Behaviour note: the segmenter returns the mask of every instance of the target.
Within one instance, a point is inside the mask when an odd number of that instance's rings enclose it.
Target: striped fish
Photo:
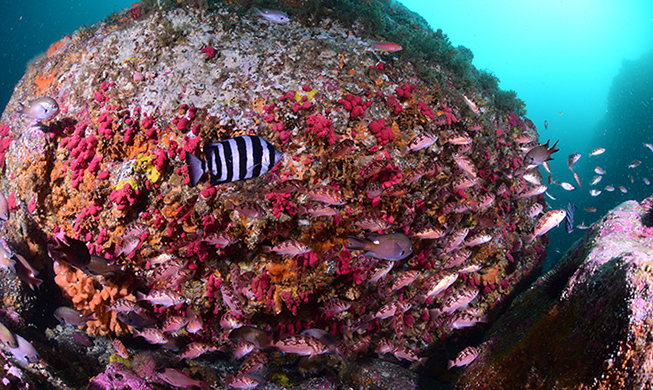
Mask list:
[[[210,184],[214,185],[259,177],[265,174],[282,160],[283,154],[262,138],[255,136],[241,136],[214,143],[209,143],[204,146],[204,153],[207,161],[204,161],[186,151],[186,162],[190,179],[190,185],[195,186],[206,171],[210,172]]]

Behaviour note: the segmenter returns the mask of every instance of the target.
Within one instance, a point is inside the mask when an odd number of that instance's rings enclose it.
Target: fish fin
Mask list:
[[[369,250],[369,242],[352,236],[348,236],[348,240],[349,239],[351,244],[346,248],[349,250]]]
[[[447,364],[447,370],[449,370],[454,366],[454,362],[451,360],[449,360]]]
[[[146,296],[142,293],[140,291],[136,291],[135,294],[134,294],[137,300],[137,301],[141,301],[146,299]]]
[[[193,188],[199,181],[206,171],[205,166],[205,161],[198,158],[186,150],[186,162],[188,169],[188,173],[190,180],[190,184]]]

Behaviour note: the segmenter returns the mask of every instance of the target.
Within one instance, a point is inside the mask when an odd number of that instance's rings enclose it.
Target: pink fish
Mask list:
[[[203,342],[192,342],[185,347],[181,355],[179,355],[180,359],[193,359],[198,357],[205,353],[218,350],[218,348],[213,345]]]
[[[521,192],[517,197],[517,199],[520,199],[539,195],[543,193],[547,190],[547,187],[543,185],[538,185],[540,186],[536,186],[529,188],[528,188]]]
[[[159,305],[167,307],[178,305],[183,303],[187,300],[182,295],[170,289],[159,289],[155,290],[152,290],[149,294],[145,295],[139,292],[135,293],[137,300],[145,300],[155,305]]]
[[[186,331],[192,334],[198,333],[203,327],[203,321],[201,317],[197,315],[195,311],[189,307],[187,313],[188,322],[186,326]]]
[[[469,135],[465,133],[455,133],[450,135],[446,138],[446,142],[453,145],[464,145],[471,144],[473,141],[471,137],[469,137]]]
[[[478,289],[467,287],[462,287],[455,291],[445,298],[441,308],[441,311],[449,314],[453,312],[462,308],[464,309],[472,300],[476,298],[479,292]]]
[[[313,200],[325,203],[332,205],[342,205],[346,203],[346,199],[342,196],[341,192],[331,187],[318,187],[311,189],[307,192],[311,198]]]
[[[394,356],[398,359],[402,359],[412,361],[418,361],[421,365],[425,365],[426,361],[427,361],[428,357],[418,357],[416,353],[405,345],[402,344],[394,348],[392,352]]]
[[[237,205],[233,204],[230,200],[225,203],[225,209],[236,211],[242,215],[251,218],[259,219],[260,218],[265,218],[267,214],[266,210],[261,206],[260,206],[259,202],[253,201],[246,201],[241,203]]]
[[[390,271],[393,267],[396,262],[393,261],[380,260],[368,273],[368,283],[373,284],[377,283],[381,279],[385,277]]]
[[[492,235],[487,234],[483,233],[478,233],[473,236],[466,239],[465,242],[465,246],[469,247],[473,247],[479,245],[489,242],[493,238]]]
[[[382,338],[377,341],[376,345],[375,352],[381,355],[383,355],[387,353],[391,353],[394,351],[395,347],[393,343],[389,340],[385,338]]]
[[[421,132],[410,141],[407,146],[403,148],[400,152],[402,155],[406,155],[409,151],[417,151],[426,148],[430,147],[432,145],[437,141],[438,137],[437,135],[434,135],[427,132]]]
[[[463,95],[463,99],[464,101],[470,109],[471,110],[477,115],[481,115],[481,112],[476,104],[470,99]]]
[[[286,193],[303,192],[307,191],[303,181],[292,179],[277,183],[268,190],[268,192],[273,193]]]
[[[390,292],[398,290],[410,284],[415,281],[420,274],[420,272],[415,270],[410,270],[412,271],[407,271],[400,274],[393,280],[390,290]]]
[[[339,158],[348,155],[353,149],[355,145],[354,141],[348,138],[343,140],[333,147],[330,158]]]
[[[445,242],[443,252],[448,253],[460,246],[467,236],[469,232],[469,228],[464,228],[456,231],[452,233],[448,240]]]
[[[470,257],[472,252],[468,249],[463,248],[452,253],[450,257],[446,260],[443,266],[444,269],[447,269],[455,267],[461,264]]]
[[[436,228],[431,226],[427,226],[418,230],[413,233],[413,237],[416,237],[422,239],[435,239],[443,237],[446,233],[441,229]]]
[[[242,364],[238,371],[238,375],[244,375],[257,372],[263,368],[267,362],[267,355],[262,353],[255,353],[250,355],[250,357],[244,362]]]
[[[531,242],[535,237],[545,234],[554,227],[558,226],[561,221],[565,219],[566,215],[566,210],[551,210],[546,213],[540,218],[536,224],[532,234],[529,238]]]
[[[394,316],[396,312],[400,311],[401,312],[405,312],[410,309],[411,306],[410,303],[402,301],[393,301],[386,304],[379,309],[374,316],[375,318],[380,319],[385,319]]]
[[[234,291],[228,283],[222,283],[220,287],[224,304],[228,306],[231,310],[234,313],[241,316],[243,315],[243,309],[241,301],[239,296]]]
[[[110,341],[115,350],[117,355],[118,355],[124,359],[128,359],[131,355],[127,349],[122,342],[118,339],[113,339]]]
[[[288,240],[277,243],[273,247],[265,246],[262,247],[264,252],[274,252],[281,255],[287,255],[293,257],[298,256],[296,255],[307,253],[311,251],[311,248],[307,245],[299,241],[295,240]]]
[[[452,329],[460,329],[468,327],[471,327],[480,322],[487,322],[487,317],[473,314],[466,311],[461,312],[457,312],[447,318],[445,322],[445,326]]]
[[[476,359],[479,354],[480,350],[474,347],[470,346],[461,351],[453,361],[451,359],[448,363],[448,370],[455,366],[460,367],[465,366],[469,364]]]
[[[374,48],[381,51],[390,52],[394,52],[402,50],[403,48],[399,45],[393,42],[389,42],[388,41],[384,42],[378,43],[374,45]]]
[[[314,217],[331,216],[338,214],[339,210],[324,204],[315,202],[309,205],[306,209],[306,212]]]
[[[181,370],[172,368],[166,368],[161,372],[156,373],[159,378],[170,385],[181,388],[188,389],[194,386],[198,387],[204,390],[210,390],[210,383],[208,382],[193,379],[187,374]]]
[[[9,209],[7,200],[3,192],[1,190],[0,192],[0,219],[6,221],[9,217]]]
[[[148,343],[153,344],[165,344],[169,341],[162,331],[152,328],[145,328],[141,330],[134,328],[134,332],[135,336],[139,336],[145,338]]]
[[[391,225],[384,219],[378,216],[368,214],[364,214],[359,216],[355,219],[353,223],[357,228],[371,231],[375,231],[388,229]]]
[[[233,353],[232,360],[237,360],[247,355],[252,352],[255,348],[254,344],[250,342],[245,340],[242,340],[237,343]]]
[[[170,316],[166,318],[161,327],[161,330],[166,333],[174,333],[178,332],[187,324],[188,320],[186,317],[178,316]]]
[[[223,330],[227,330],[239,328],[243,326],[245,326],[244,325],[243,321],[242,321],[231,312],[226,312],[221,316],[220,321],[220,325]]]
[[[472,178],[476,178],[478,174],[477,170],[474,164],[470,158],[464,155],[454,154],[453,157],[454,160],[459,167]]]
[[[294,335],[288,336],[274,343],[273,346],[285,353],[293,353],[298,355],[311,357],[329,352],[329,347],[314,337],[309,335]]]
[[[540,214],[543,210],[543,205],[540,203],[535,203],[529,208],[528,213],[529,218],[532,218]]]
[[[321,309],[332,314],[332,315],[336,315],[341,313],[347,310],[351,307],[351,303],[337,298],[333,298],[326,302]]]
[[[442,271],[430,277],[425,281],[423,289],[426,297],[436,296],[437,295],[444,291],[454,283],[458,277],[458,273],[447,271]]]

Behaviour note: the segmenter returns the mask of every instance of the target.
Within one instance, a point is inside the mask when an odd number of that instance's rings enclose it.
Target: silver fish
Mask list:
[[[19,335],[15,335],[17,343],[17,347],[15,348],[8,346],[8,348],[14,357],[25,367],[28,363],[34,363],[39,361],[40,359],[39,355],[35,348],[29,342]]]
[[[596,196],[600,195],[601,194],[601,190],[593,189],[589,191],[590,195],[595,197]],[[614,190],[613,188],[612,191]],[[607,191],[607,188],[606,189]]]
[[[32,119],[36,119],[40,120],[47,119],[56,115],[59,111],[59,107],[55,99],[48,97],[41,97],[36,99],[35,99],[28,102],[27,105],[20,104],[19,110],[16,112],[23,114]]]
[[[596,156],[604,153],[605,152],[605,148],[600,147],[596,147],[590,154],[590,156]]]
[[[581,154],[579,153],[574,153],[568,156],[568,168],[573,171],[572,166],[581,158]]]
[[[634,168],[638,167],[641,163],[641,161],[639,160],[634,160],[629,164],[628,168]]]
[[[595,175],[590,185],[593,186],[597,184],[601,181],[603,176],[599,175]]]
[[[392,233],[383,235],[373,234],[369,234],[369,241],[350,236],[348,237],[351,243],[347,248],[349,250],[363,250],[367,251],[366,256],[374,257],[380,259],[396,261],[401,260],[407,257],[412,253],[413,249],[412,243],[408,237],[401,233]]]
[[[560,182],[560,186],[564,189],[568,191],[572,191],[576,189],[575,188],[572,184],[566,182],[562,182],[561,184]]]
[[[599,175],[604,175],[606,172],[600,167],[598,166],[594,168],[594,172]]]
[[[258,14],[257,15],[271,22],[279,24],[284,24],[289,22],[290,20],[289,16],[285,13],[281,11],[277,10],[269,9],[264,9],[266,8],[260,9],[254,7],[254,11]]]

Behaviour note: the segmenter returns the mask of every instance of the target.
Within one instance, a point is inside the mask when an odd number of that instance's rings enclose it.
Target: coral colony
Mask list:
[[[123,360],[137,352],[133,338],[145,339],[186,360],[206,358],[205,353],[248,359],[224,381],[234,387],[254,387],[262,381],[261,368],[294,363],[283,356],[310,356],[322,366],[334,368],[341,362],[377,354],[402,365],[405,360],[427,364],[428,345],[446,340],[485,319],[522,278],[532,272],[544,257],[546,239],[532,234],[539,213],[528,214],[544,197],[523,179],[523,140],[537,140],[536,127],[526,118],[502,109],[478,87],[462,86],[448,71],[438,70],[440,82],[418,79],[408,62],[400,65],[393,53],[374,51],[375,39],[348,39],[347,30],[335,26],[316,35],[293,20],[278,24],[251,11],[228,30],[219,20],[239,18],[225,9],[209,12],[195,9],[153,10],[137,5],[108,21],[60,40],[30,66],[2,120],[0,146],[4,175],[2,185],[10,215],[4,226],[9,249],[40,265],[41,277],[55,282],[68,306],[91,318],[78,327],[91,336],[111,338]],[[218,169],[254,169],[265,159],[252,145],[225,141],[247,135],[246,140],[264,140],[284,155],[263,174],[235,175],[224,184],[210,185]],[[15,113],[17,101],[29,101],[39,96],[51,96],[61,111],[27,133],[30,119]],[[206,157],[197,186],[190,185],[186,155]],[[47,237],[47,250],[35,235],[22,237],[21,223]],[[228,158],[205,145],[233,145]],[[183,373],[171,371],[164,377],[182,381]]]

